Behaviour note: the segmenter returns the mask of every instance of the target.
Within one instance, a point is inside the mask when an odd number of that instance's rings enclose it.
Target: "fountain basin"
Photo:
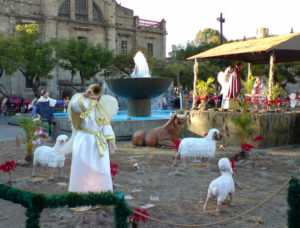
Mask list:
[[[113,79],[109,79],[105,81],[110,90],[116,95],[123,97],[128,98],[128,116],[139,117],[146,117],[151,115],[151,98],[154,98],[160,95],[167,90],[173,80],[171,78],[145,77],[143,78],[133,78]]]

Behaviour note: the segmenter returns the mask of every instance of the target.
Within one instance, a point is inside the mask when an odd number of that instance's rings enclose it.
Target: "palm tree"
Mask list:
[[[251,118],[249,116],[249,112],[242,112],[241,116],[233,118],[233,123],[236,125],[237,129],[237,135],[239,135],[240,139],[240,144],[242,149],[242,145],[245,143],[246,137],[250,137],[253,133],[253,128],[252,130],[251,126],[253,122]]]
[[[21,128],[24,130],[25,134],[24,140],[25,142],[26,148],[25,161],[31,163],[33,159],[33,145],[32,141],[34,140],[36,136],[34,135],[35,131],[39,128],[41,128],[41,124],[40,121],[34,121],[31,119],[21,118],[18,122]]]
[[[246,81],[242,81],[243,88],[241,89],[241,93],[246,94],[251,94],[256,77],[252,75],[249,75],[249,78],[248,76]]]
[[[212,77],[210,77],[206,80],[208,81],[201,80],[197,80],[197,84],[196,88],[201,100],[201,109],[206,109],[206,104],[205,100],[208,94],[216,92],[215,91],[215,87],[213,83],[215,79]]]

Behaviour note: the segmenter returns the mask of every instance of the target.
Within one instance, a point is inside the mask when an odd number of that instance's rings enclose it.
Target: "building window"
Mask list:
[[[65,0],[60,7],[58,12],[58,16],[65,17],[69,17],[70,11],[70,9],[69,0]]]
[[[87,40],[87,37],[79,36],[78,38],[77,36],[77,41],[83,40]]]
[[[149,56],[153,56],[153,44],[152,43],[148,43],[147,48],[148,54]]]
[[[75,12],[76,20],[86,21],[88,20],[87,11],[87,1],[85,0],[75,0]]]
[[[26,79],[26,84],[25,82],[26,88],[32,88],[33,84],[31,83],[33,82]]]
[[[122,54],[126,54],[127,52],[127,41],[121,41],[121,52]]]
[[[93,5],[93,20],[96,21],[101,21],[103,20],[103,16],[101,12],[98,7],[94,4]]]

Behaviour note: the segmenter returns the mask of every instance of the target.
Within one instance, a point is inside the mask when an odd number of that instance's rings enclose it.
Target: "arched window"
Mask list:
[[[93,20],[96,21],[103,21],[103,16],[102,14],[100,9],[99,11],[99,9],[94,3],[93,5]]]
[[[75,0],[75,12],[76,20],[88,21],[86,20],[88,20],[87,9],[87,1],[85,0]]]
[[[58,16],[65,17],[69,17],[70,15],[70,9],[69,0],[65,0],[60,7],[58,12]]]

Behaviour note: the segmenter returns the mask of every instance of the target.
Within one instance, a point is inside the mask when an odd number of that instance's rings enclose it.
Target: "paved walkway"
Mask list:
[[[11,125],[8,125],[8,122],[11,117],[4,117],[0,116],[0,141],[16,140],[15,139],[17,134],[22,132],[23,131],[20,127]]]

